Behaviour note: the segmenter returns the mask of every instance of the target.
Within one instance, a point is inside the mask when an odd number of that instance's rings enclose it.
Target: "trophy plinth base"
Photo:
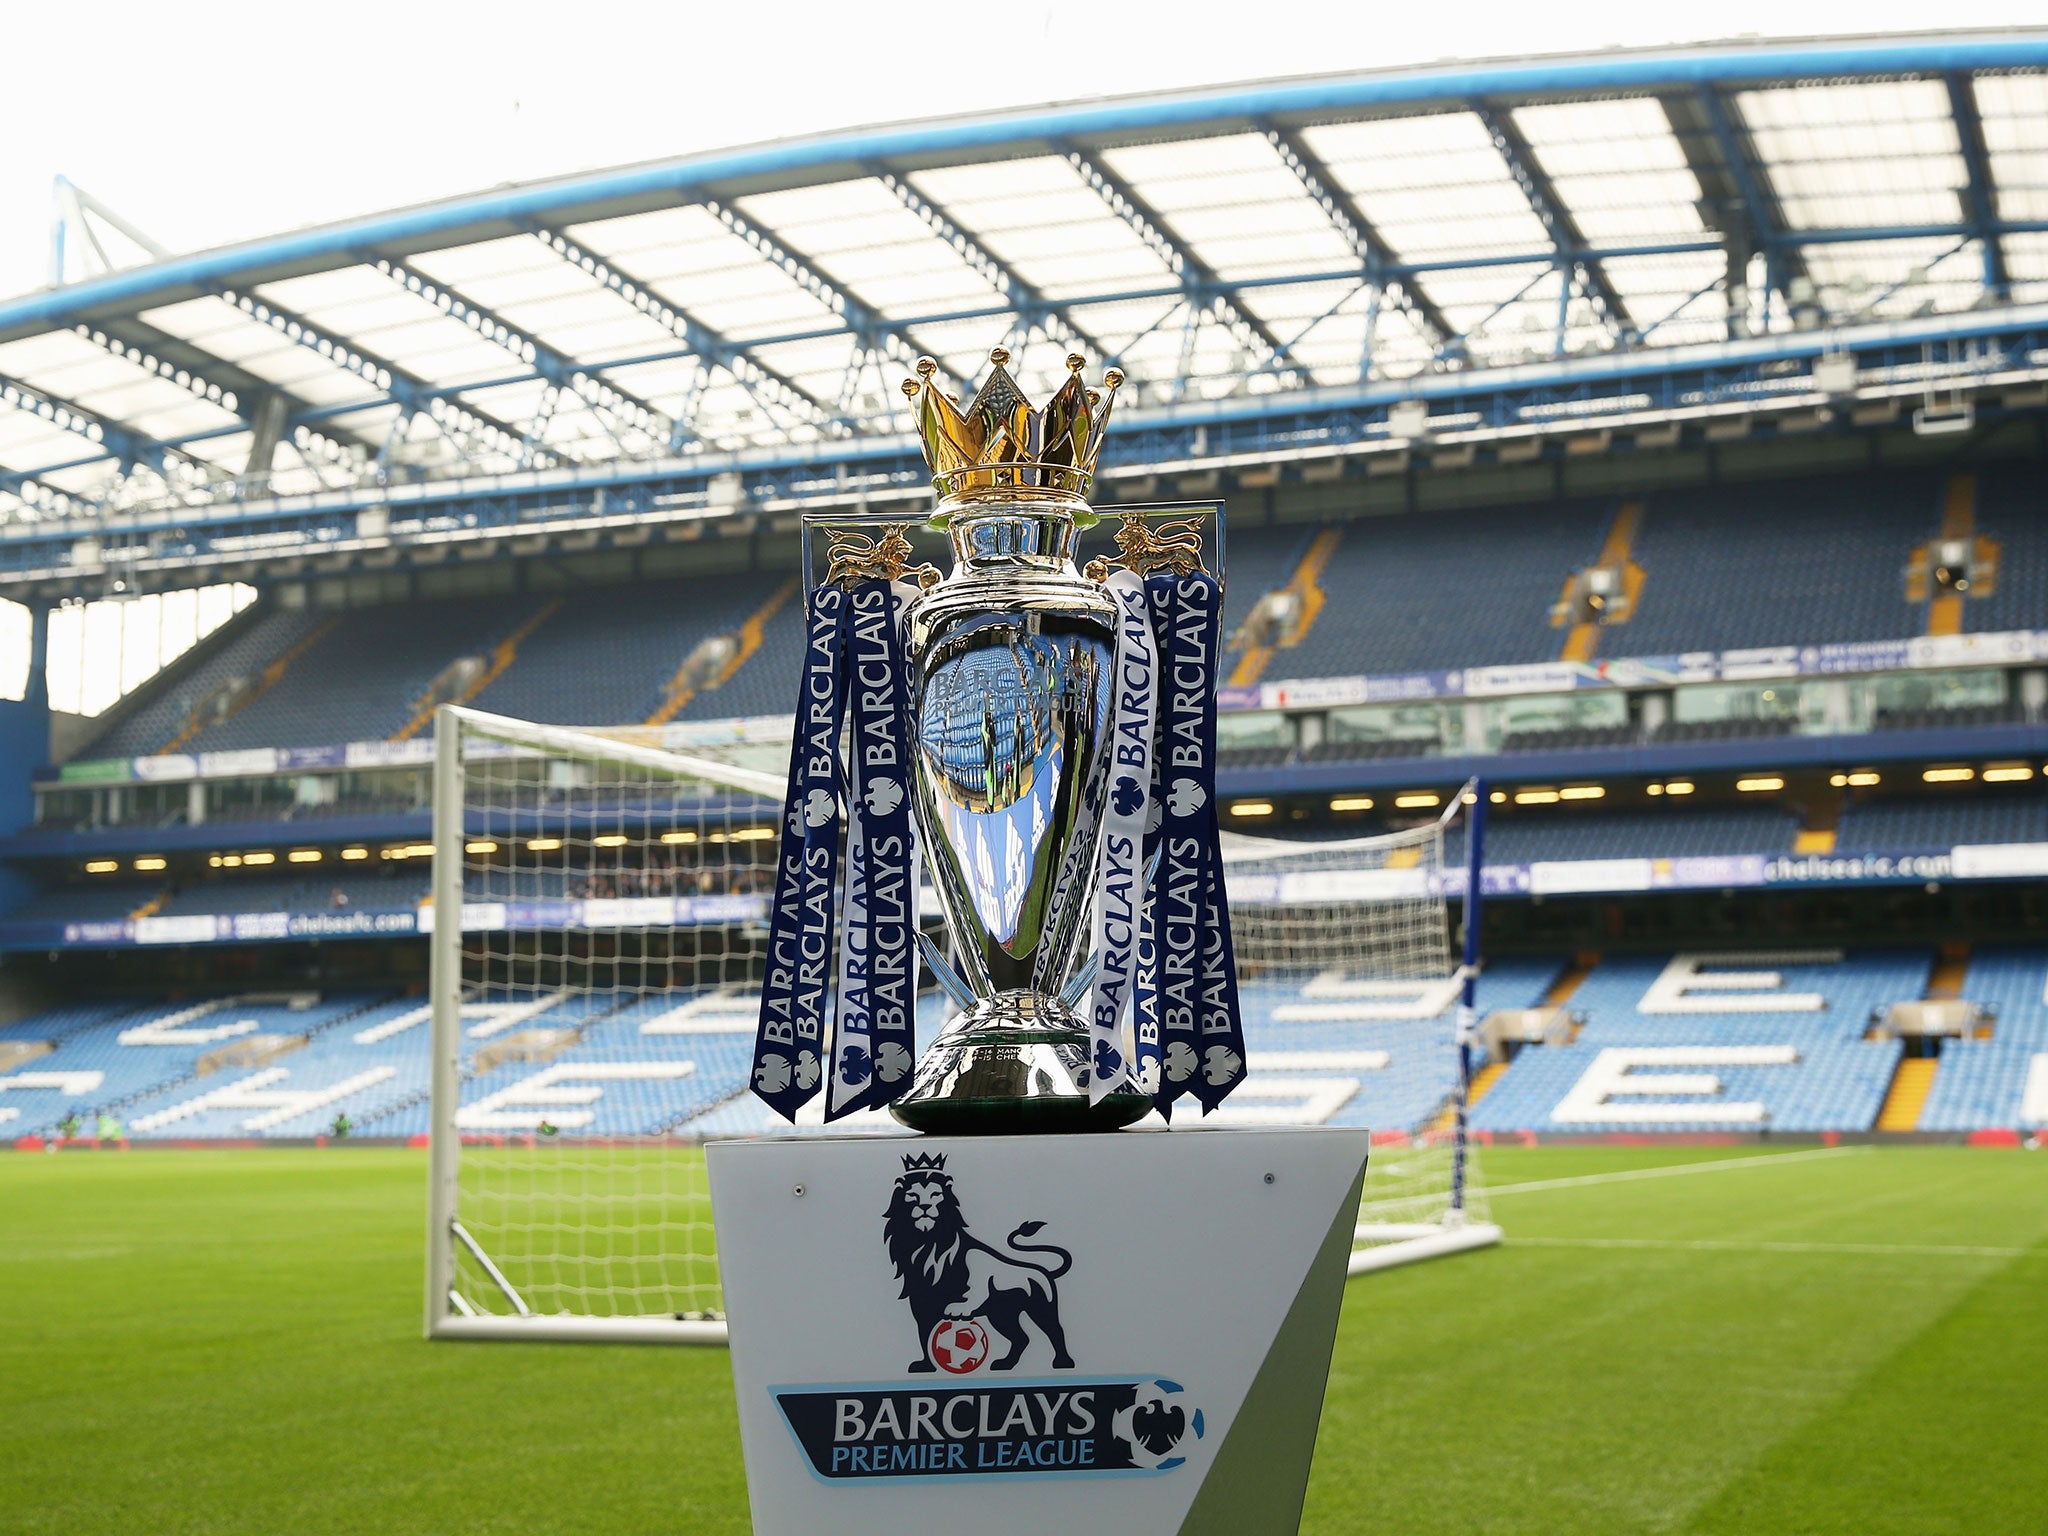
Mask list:
[[[964,1135],[1045,1134],[1111,1131],[1136,1123],[1152,1109],[1152,1100],[1127,1079],[1096,1103],[1090,1104],[1083,1067],[1089,1058],[1090,1036],[1084,1022],[1053,999],[1015,992],[981,1002],[962,1016],[922,1055],[908,1090],[889,1106],[892,1116],[905,1126],[930,1134]]]

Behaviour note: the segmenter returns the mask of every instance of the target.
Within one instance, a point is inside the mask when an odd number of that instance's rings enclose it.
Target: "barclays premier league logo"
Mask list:
[[[905,1171],[897,1180],[883,1225],[886,1245],[926,1353],[907,1367],[915,1375],[941,1370],[960,1375],[978,1368],[987,1356],[991,1331],[1007,1346],[990,1369],[1006,1372],[1018,1366],[1035,1330],[1051,1347],[1053,1369],[1073,1369],[1060,1316],[1057,1282],[1073,1265],[1070,1253],[1049,1244],[1020,1242],[1042,1230],[1043,1222],[1023,1222],[999,1249],[971,1235],[943,1154],[905,1156]]]
[[[906,1156],[884,1218],[884,1243],[912,1317],[921,1353],[906,1366],[907,1375],[939,1378],[926,1384],[770,1389],[816,1475],[828,1480],[989,1475],[1161,1474],[1182,1466],[1205,1433],[1203,1412],[1187,1400],[1181,1384],[1165,1378],[1054,1376],[1033,1381],[994,1376],[1033,1363],[1064,1373],[1076,1369],[1063,1326],[1058,1282],[1074,1265],[1069,1251],[1036,1238],[1044,1223],[1023,1222],[998,1246],[973,1236],[943,1154]],[[984,1379],[944,1386],[944,1377]]]

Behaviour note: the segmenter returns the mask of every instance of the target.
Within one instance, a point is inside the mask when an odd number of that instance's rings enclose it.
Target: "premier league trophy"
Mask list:
[[[786,1116],[824,1085],[828,1118],[884,1104],[901,1123],[929,1133],[1111,1131],[1188,1092],[1213,1109],[1245,1070],[1212,797],[1221,583],[1204,569],[1199,522],[1124,514],[1114,556],[1076,568],[1077,537],[1098,520],[1087,499],[1122,372],[1108,369],[1100,392],[1083,384],[1081,356],[1042,411],[1028,403],[997,347],[986,380],[965,408],[939,386],[931,358],[904,384],[939,501],[927,526],[950,536],[953,570],[906,572],[913,549],[900,523],[873,537],[829,524],[831,567],[807,604],[809,638],[754,1076],[756,1093]],[[915,940],[960,1012],[912,1070]],[[950,957],[916,929],[916,846],[922,847],[952,944]],[[824,1023],[834,900],[845,919],[829,1043]],[[835,893],[839,801],[847,805],[845,888]],[[851,747],[841,754],[840,715],[852,717]]]
[[[871,516],[812,520],[831,543],[827,568],[806,594],[806,640],[750,1084],[767,1106],[793,1122],[821,1094],[825,1121],[884,1108],[921,1136],[839,1134],[712,1139],[705,1148],[753,1520],[762,1536],[879,1536],[924,1527],[1013,1536],[1058,1529],[1170,1536],[1281,1536],[1298,1528],[1370,1140],[1364,1128],[1133,1124],[1187,1096],[1214,1110],[1245,1073],[1213,788],[1221,584],[1205,567],[1201,518],[1124,509],[1113,546],[1077,570],[1076,543],[1097,520],[1087,499],[1120,374],[1087,389],[1080,356],[1042,411],[1026,401],[1000,348],[967,406],[945,393],[928,358],[905,385],[939,501],[927,528],[951,539],[952,570],[914,569],[909,525]],[[958,1010],[919,1060],[914,1031],[920,955]],[[934,943],[918,922],[919,862],[928,865],[949,944]]]

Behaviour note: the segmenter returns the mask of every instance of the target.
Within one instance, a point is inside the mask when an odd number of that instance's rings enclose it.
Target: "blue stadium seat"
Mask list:
[[[238,676],[255,677],[323,621],[326,615],[308,609],[271,609],[230,627],[226,636],[211,636],[200,642],[201,657],[194,666],[154,685],[149,695],[90,746],[89,756],[114,758],[151,755],[166,747],[186,723],[193,709],[227,682]]]
[[[1923,473],[1888,472],[1779,482],[1729,482],[1707,487],[1659,492],[1648,498],[1632,556],[1645,569],[1645,586],[1634,617],[1602,638],[1603,655],[1637,656],[1769,646],[1902,638],[1922,632],[1925,611],[1905,602],[1904,569],[1913,548],[1928,538],[1938,519],[1941,478]]]

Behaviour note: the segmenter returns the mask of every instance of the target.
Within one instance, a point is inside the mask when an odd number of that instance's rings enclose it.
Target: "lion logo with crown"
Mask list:
[[[1014,1228],[1000,1249],[971,1235],[943,1154],[910,1154],[903,1158],[905,1172],[896,1180],[884,1225],[885,1245],[917,1326],[921,1355],[908,1366],[910,1373],[934,1373],[933,1340],[941,1325],[977,1319],[1008,1347],[988,1368],[1001,1372],[1015,1368],[1032,1341],[1032,1328],[1052,1346],[1055,1369],[1072,1369],[1060,1315],[1056,1282],[1071,1269],[1072,1255],[1052,1244],[1020,1242],[1040,1232],[1043,1222],[1027,1221]],[[1026,1254],[1044,1254],[1049,1262],[1039,1262]]]

